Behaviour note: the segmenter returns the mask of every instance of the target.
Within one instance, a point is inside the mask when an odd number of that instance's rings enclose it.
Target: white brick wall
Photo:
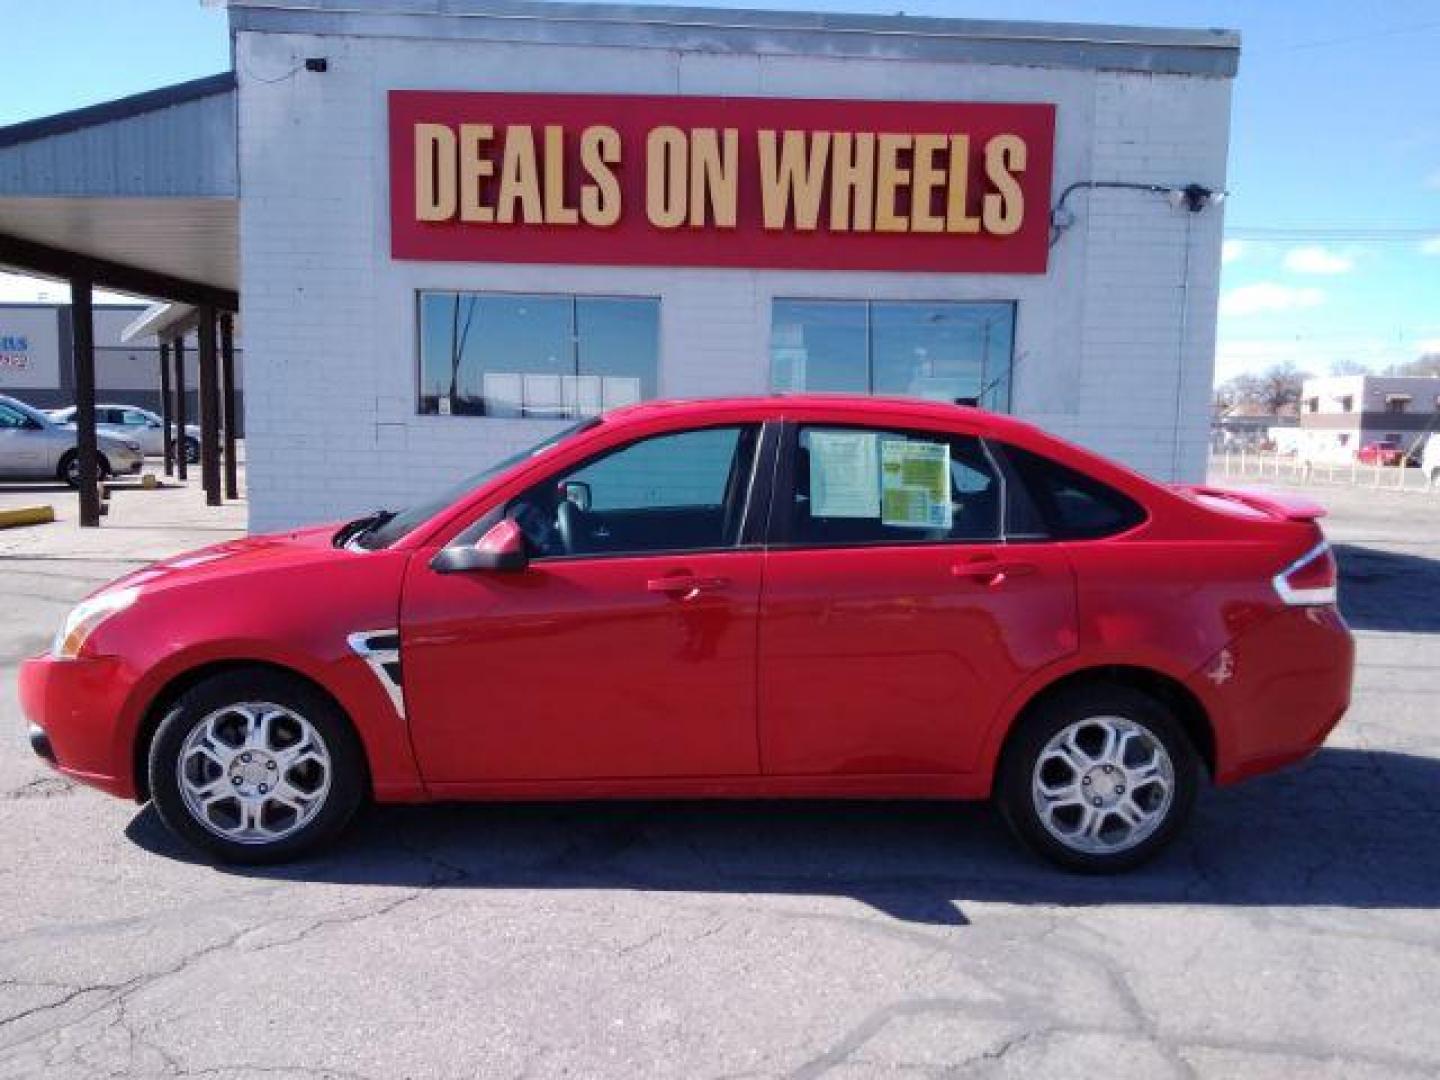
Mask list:
[[[1097,191],[1071,197],[1078,221],[1053,250],[1047,275],[966,275],[526,266],[395,262],[389,256],[386,90],[413,89],[666,93],[1054,102],[1057,106],[1055,192],[1074,180],[1120,180],[1224,187],[1229,115],[1229,80],[1052,69],[844,59],[722,55],[595,48],[243,33],[235,40],[240,89],[241,242],[251,529],[264,530],[405,503],[554,429],[555,423],[416,415],[416,291],[429,288],[651,295],[662,297],[660,393],[671,397],[768,390],[770,305],[774,296],[1018,300],[1013,407],[1018,414],[1160,477],[1199,478],[1203,467],[1219,271],[1220,213],[1186,215],[1153,194]],[[329,73],[275,79],[312,54],[329,58]],[[1187,226],[1189,235],[1188,332],[1179,341]]]

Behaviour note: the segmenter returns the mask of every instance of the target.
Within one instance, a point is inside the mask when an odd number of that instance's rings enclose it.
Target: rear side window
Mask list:
[[[798,430],[788,540],[801,545],[876,545],[999,539],[1001,483],[993,465],[976,437],[869,429],[814,426]]]
[[[1091,477],[1037,454],[1009,445],[1001,445],[1002,451],[1029,496],[1030,507],[1021,499],[1011,499],[1011,520],[1006,523],[1009,535],[1032,535],[1040,529],[1053,539],[1092,539],[1120,533],[1142,522],[1147,515],[1140,505],[1119,491]]]

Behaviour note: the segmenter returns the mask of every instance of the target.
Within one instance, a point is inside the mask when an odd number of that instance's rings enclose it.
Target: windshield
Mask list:
[[[577,434],[591,429],[601,422],[598,418],[590,418],[556,432],[530,447],[505,458],[478,472],[468,476],[431,498],[400,511],[372,529],[360,534],[354,541],[358,546],[372,550],[390,546],[408,534],[421,524],[479,486],[514,466],[539,455]]]
[[[46,415],[33,408],[24,402],[14,398],[0,396],[0,400],[36,422],[43,427],[51,427],[54,423]]]

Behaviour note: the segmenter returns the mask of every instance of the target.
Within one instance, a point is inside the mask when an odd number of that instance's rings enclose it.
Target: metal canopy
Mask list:
[[[228,72],[0,129],[0,240],[17,241],[0,250],[0,262],[33,272],[69,276],[80,267],[63,268],[68,255],[97,283],[142,294],[234,306],[215,294],[187,297],[165,289],[177,283],[233,295],[238,287],[238,176],[236,160],[235,78]],[[36,262],[25,262],[26,243],[46,250]],[[124,273],[127,269],[160,276],[156,281]]]
[[[226,418],[227,491],[234,497],[233,336],[228,312],[238,308],[238,188],[234,75],[226,73],[0,129],[0,265],[70,281],[81,526],[96,527],[103,512],[96,430],[92,296],[96,285],[198,307],[201,407],[201,461],[207,502],[217,506],[222,501],[219,429],[223,398]],[[167,470],[174,450],[184,448],[183,337],[174,336],[161,351],[164,433]],[[179,454],[179,473],[185,478],[185,453]],[[172,432],[171,382],[177,423]]]
[[[50,249],[160,274],[198,285],[235,292],[239,284],[238,201],[224,198],[179,198],[13,197],[0,195],[0,234]],[[0,262],[15,260],[15,254],[0,255]],[[125,288],[107,278],[99,283]],[[42,266],[28,268],[46,274]],[[147,290],[140,290],[143,295],[158,295]]]

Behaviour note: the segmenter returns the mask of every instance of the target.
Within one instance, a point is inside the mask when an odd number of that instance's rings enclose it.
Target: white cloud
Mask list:
[[[1420,250],[1423,254],[1430,255],[1440,255],[1440,236],[1435,236],[1422,241],[1420,245]]]
[[[1352,258],[1328,250],[1320,246],[1305,246],[1292,249],[1285,255],[1284,264],[1287,269],[1295,273],[1329,275],[1345,273],[1353,269],[1354,263]]]
[[[1269,312],[1292,311],[1318,307],[1324,302],[1325,295],[1322,290],[1312,287],[1291,287],[1272,282],[1260,282],[1228,290],[1222,297],[1219,306],[1221,315],[1234,316],[1243,316]]]
[[[1244,241],[1232,239],[1223,240],[1222,249],[1222,262],[1228,264],[1239,260],[1244,254],[1247,246]]]

